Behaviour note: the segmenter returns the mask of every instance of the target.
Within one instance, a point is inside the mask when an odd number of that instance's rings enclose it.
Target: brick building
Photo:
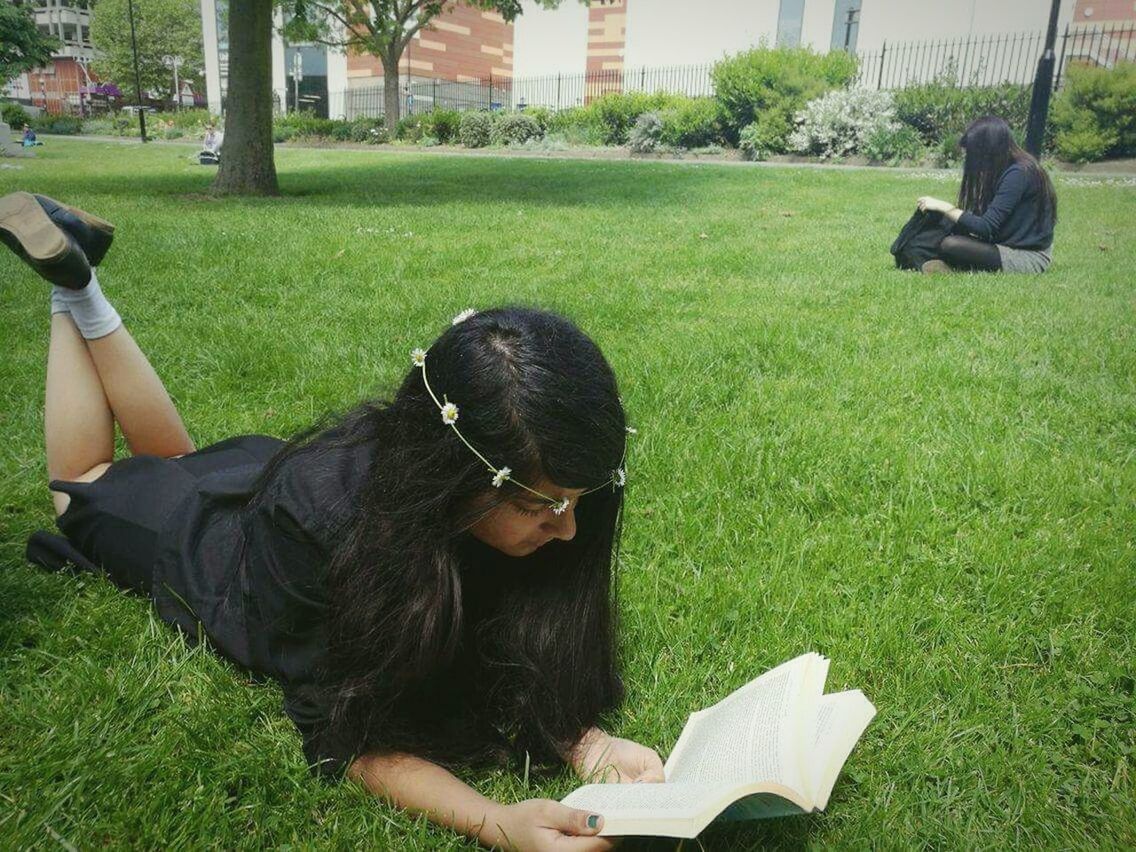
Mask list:
[[[84,90],[94,82],[89,72],[89,65],[95,56],[90,40],[91,0],[0,0],[18,5],[31,5],[38,30],[59,40],[60,46],[47,67],[20,75],[5,87],[4,95],[25,104],[38,107],[50,113],[80,113],[85,96]]]

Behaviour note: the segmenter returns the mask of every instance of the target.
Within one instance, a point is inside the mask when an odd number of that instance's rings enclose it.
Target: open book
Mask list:
[[[745,820],[818,811],[825,808],[838,774],[876,710],[859,690],[823,695],[829,660],[810,652],[772,669],[711,707],[691,714],[665,766],[666,783],[590,784],[574,790],[562,803],[601,814],[605,820],[600,835],[647,835],[692,838],[713,821]]]

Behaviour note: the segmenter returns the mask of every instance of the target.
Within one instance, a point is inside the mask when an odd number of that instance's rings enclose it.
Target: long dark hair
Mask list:
[[[327,430],[288,449],[272,466],[282,465],[290,454],[346,444],[374,442],[374,462],[329,565],[328,664],[321,680],[333,705],[329,735],[344,753],[409,752],[452,766],[527,754],[537,763],[552,761],[623,697],[617,657],[614,567],[619,535],[622,490],[609,486],[582,497],[575,508],[577,531],[572,541],[553,540],[526,558],[510,558],[473,539],[467,529],[491,507],[518,495],[511,482],[496,490],[485,466],[445,425],[414,366],[391,401],[364,403]],[[596,345],[570,321],[550,313],[520,308],[486,310],[447,329],[429,348],[426,363],[430,388],[459,407],[461,433],[487,458],[529,486],[545,478],[563,488],[590,488],[608,480],[624,458],[625,417],[613,372]]]
[[[959,195],[958,207],[982,216],[993,199],[999,179],[1009,166],[1016,163],[1023,168],[1033,185],[1039,202],[1041,215],[1056,222],[1057,212],[1056,196],[1052,181],[1033,155],[1023,149],[1015,142],[1009,124],[998,116],[984,116],[972,122],[960,137],[959,144],[965,151],[962,182]]]

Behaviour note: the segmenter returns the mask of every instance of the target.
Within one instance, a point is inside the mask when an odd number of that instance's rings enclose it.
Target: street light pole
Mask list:
[[[1055,43],[1060,4],[1060,0],[1052,0],[1045,47],[1038,64],[1033,86],[1025,147],[1034,157],[1040,157],[1048,115],[1055,63]]]
[[[136,39],[133,0],[128,0],[128,10],[130,27],[133,58],[134,73],[136,84],[136,101],[138,109],[141,141],[146,144],[147,140],[144,111],[142,104],[142,96]]]

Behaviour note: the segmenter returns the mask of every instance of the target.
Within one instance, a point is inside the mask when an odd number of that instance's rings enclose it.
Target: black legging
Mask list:
[[[949,235],[942,240],[939,249],[939,257],[954,269],[984,271],[1000,271],[1002,267],[1000,253],[996,245],[967,236]]]

